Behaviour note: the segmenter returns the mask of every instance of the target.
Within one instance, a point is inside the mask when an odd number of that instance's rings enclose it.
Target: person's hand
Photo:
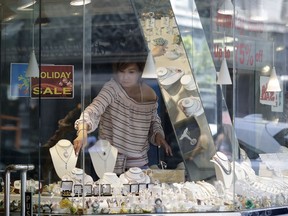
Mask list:
[[[172,150],[171,148],[166,141],[163,136],[159,133],[158,132],[155,136],[155,142],[156,144],[159,148],[162,147],[167,155],[169,156],[173,156]]]
[[[87,130],[85,129],[81,129],[79,130],[78,130],[76,139],[73,142],[75,154],[77,157],[79,153],[83,145],[83,144],[87,142]]]

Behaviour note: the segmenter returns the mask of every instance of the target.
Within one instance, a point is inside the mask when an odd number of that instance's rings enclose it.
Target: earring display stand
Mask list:
[[[60,139],[54,146],[49,149],[52,160],[55,170],[57,174],[60,179],[65,175],[75,168],[77,161],[78,157],[75,155],[72,143],[68,140],[64,139]]]
[[[98,140],[92,147],[88,149],[93,166],[96,173],[99,178],[103,178],[104,174],[108,172],[113,172],[115,167],[118,152],[117,148],[113,147],[108,140]]]

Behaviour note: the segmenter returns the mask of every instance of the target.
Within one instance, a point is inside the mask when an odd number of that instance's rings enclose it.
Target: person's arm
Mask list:
[[[115,97],[115,92],[113,88],[109,85],[106,84],[101,90],[98,94],[93,100],[91,104],[87,106],[83,112],[81,113],[80,118],[75,121],[75,125],[74,126],[76,130],[82,129],[78,126],[82,125],[86,124],[86,128],[88,131],[88,133],[95,131],[98,126],[100,119],[101,115],[105,112],[106,108],[112,103]]]
[[[83,145],[83,143],[87,143],[87,141],[88,127],[86,123],[81,123],[79,124],[78,125],[77,131],[77,135],[76,139],[74,139],[73,143],[75,154],[78,155]]]
[[[172,156],[173,156],[172,150],[170,146],[162,135],[161,133],[156,133],[155,137],[155,141],[156,145],[160,148],[162,147],[167,155]]]
[[[153,108],[150,127],[148,137],[149,142],[156,146],[161,147],[165,150],[166,154],[172,156],[172,152],[171,148],[165,139],[165,135],[161,124],[161,120],[157,112],[158,105],[157,100],[157,96],[155,92],[151,87],[146,84],[143,83],[142,88],[144,97],[144,101],[156,101],[155,107]]]
[[[161,120],[157,113],[157,107],[154,108],[153,113],[152,120],[149,133],[149,139],[151,143],[159,147],[160,148],[162,147],[167,155],[172,156],[173,156],[172,150],[169,144],[166,142],[164,132],[161,124]]]
[[[75,125],[74,126],[77,131],[77,136],[73,143],[74,145],[75,154],[78,155],[79,152],[83,145],[83,144],[87,142],[87,134],[91,132],[95,131],[98,126],[101,116],[105,111],[107,107],[108,106],[113,102],[115,94],[114,95],[113,89],[109,85],[105,85],[101,90],[97,96],[93,100],[91,104],[87,107],[85,109],[81,114],[80,118],[75,121]]]

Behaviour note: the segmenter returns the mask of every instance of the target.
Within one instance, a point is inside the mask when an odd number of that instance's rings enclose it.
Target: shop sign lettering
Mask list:
[[[74,97],[74,67],[71,65],[51,65],[47,66],[40,66],[41,71],[40,72],[40,78],[31,78],[31,98],[57,98],[61,99],[66,98],[66,99]]]
[[[269,78],[270,77],[261,76],[260,79],[260,103],[262,104],[275,106],[277,101],[276,100],[276,94],[278,93],[272,92],[267,92],[267,85]]]
[[[31,216],[33,215],[32,206],[32,193],[30,192],[25,192],[25,216]]]

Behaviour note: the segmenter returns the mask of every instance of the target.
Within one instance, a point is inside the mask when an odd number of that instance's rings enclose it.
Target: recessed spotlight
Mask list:
[[[75,6],[80,6],[85,5],[91,3],[91,0],[72,0],[70,3],[70,5]]]

